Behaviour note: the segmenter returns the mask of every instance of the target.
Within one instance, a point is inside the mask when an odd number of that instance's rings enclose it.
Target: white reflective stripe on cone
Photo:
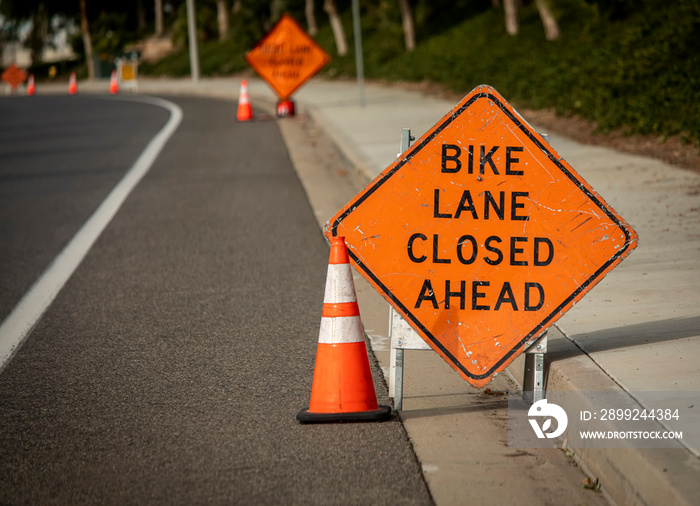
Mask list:
[[[361,321],[359,316],[352,316],[350,317],[322,317],[321,322],[319,336],[319,343],[326,344],[340,344],[347,343],[364,342],[364,335],[362,329]]]
[[[356,296],[351,267],[350,264],[328,264],[327,279],[325,289],[324,302],[330,303],[356,302]]]

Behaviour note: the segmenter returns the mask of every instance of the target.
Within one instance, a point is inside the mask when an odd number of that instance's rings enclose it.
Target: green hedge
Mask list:
[[[548,0],[559,21],[562,35],[558,41],[546,41],[534,0],[526,1],[520,16],[520,33],[514,37],[505,33],[503,9],[494,9],[490,0],[413,0],[418,44],[413,52],[405,53],[398,2],[394,0],[381,0],[377,2],[362,2],[362,25],[366,78],[403,81],[429,81],[441,84],[456,92],[465,94],[478,84],[490,84],[517,106],[536,108],[554,107],[559,114],[582,116],[594,122],[600,130],[622,129],[630,133],[654,134],[662,138],[679,134],[683,142],[700,143],[700,0]],[[222,75],[247,68],[242,54],[253,45],[254,24],[246,23],[247,29],[239,25],[233,32],[233,39],[225,43],[209,42],[200,45],[202,75]],[[331,77],[355,76],[350,0],[337,0],[350,46],[349,55],[342,57],[335,56],[322,73]],[[189,72],[187,48],[155,65],[142,65],[141,73],[183,75]],[[332,55],[336,54],[332,33],[325,14],[321,11],[316,14],[321,28],[316,40]]]
[[[683,141],[700,145],[700,5],[697,0],[651,0],[628,2],[621,0],[549,0],[560,22],[562,37],[556,41],[546,41],[539,15],[533,2],[521,11],[520,33],[514,37],[505,33],[503,11],[487,7],[443,29],[428,24],[418,27],[418,46],[411,54],[403,51],[402,31],[383,31],[363,17],[363,40],[367,78],[414,81],[427,80],[442,84],[454,91],[465,94],[478,84],[491,84],[510,101],[523,106],[537,108],[554,107],[559,114],[582,116],[596,123],[599,130],[622,129],[630,133],[656,134],[661,137],[680,135]],[[330,75],[354,75],[354,54],[343,58],[336,57],[327,71]],[[325,29],[318,38],[329,51],[335,49],[329,29]],[[345,26],[351,26],[349,15]]]

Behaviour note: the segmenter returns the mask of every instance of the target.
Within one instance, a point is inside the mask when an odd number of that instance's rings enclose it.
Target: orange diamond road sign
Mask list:
[[[284,14],[274,27],[244,56],[247,62],[274,90],[281,100],[289,98],[295,90],[301,86],[330,61],[330,57],[299,25],[290,15]]]
[[[15,64],[11,64],[1,75],[2,81],[6,82],[10,85],[12,89],[16,88],[27,79],[27,75],[25,71],[19,68]]]
[[[357,269],[431,346],[469,383],[481,388],[508,365],[637,246],[636,232],[606,203],[492,87],[478,86],[326,224],[326,236],[345,236],[350,256]]]

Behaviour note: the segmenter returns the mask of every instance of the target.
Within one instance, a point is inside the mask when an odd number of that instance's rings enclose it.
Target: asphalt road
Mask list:
[[[97,98],[36,96],[29,99],[25,97],[10,97],[0,100],[0,251],[0,321],[7,316],[23,295],[88,218],[129,168],[150,139],[165,123],[169,113],[162,108],[138,103],[106,101]]]
[[[295,413],[308,406],[328,258],[328,251],[274,121],[236,124],[234,104],[209,98],[175,99],[184,112],[183,122],[142,182],[138,185],[11,362],[0,372],[0,504],[432,504],[431,498],[403,426],[397,421],[368,424],[299,425]],[[2,292],[0,306],[5,314],[100,202],[167,118],[167,111],[150,105],[82,97],[38,97],[36,102],[26,99],[0,100],[0,196],[0,225]],[[372,361],[379,402],[387,401],[376,363]]]

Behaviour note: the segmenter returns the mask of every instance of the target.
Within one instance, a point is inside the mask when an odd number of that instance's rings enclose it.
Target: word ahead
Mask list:
[[[326,236],[345,236],[352,262],[369,282],[462,377],[477,387],[485,385],[635,248],[637,239],[635,232],[596,193],[491,87],[477,87],[326,224]]]

